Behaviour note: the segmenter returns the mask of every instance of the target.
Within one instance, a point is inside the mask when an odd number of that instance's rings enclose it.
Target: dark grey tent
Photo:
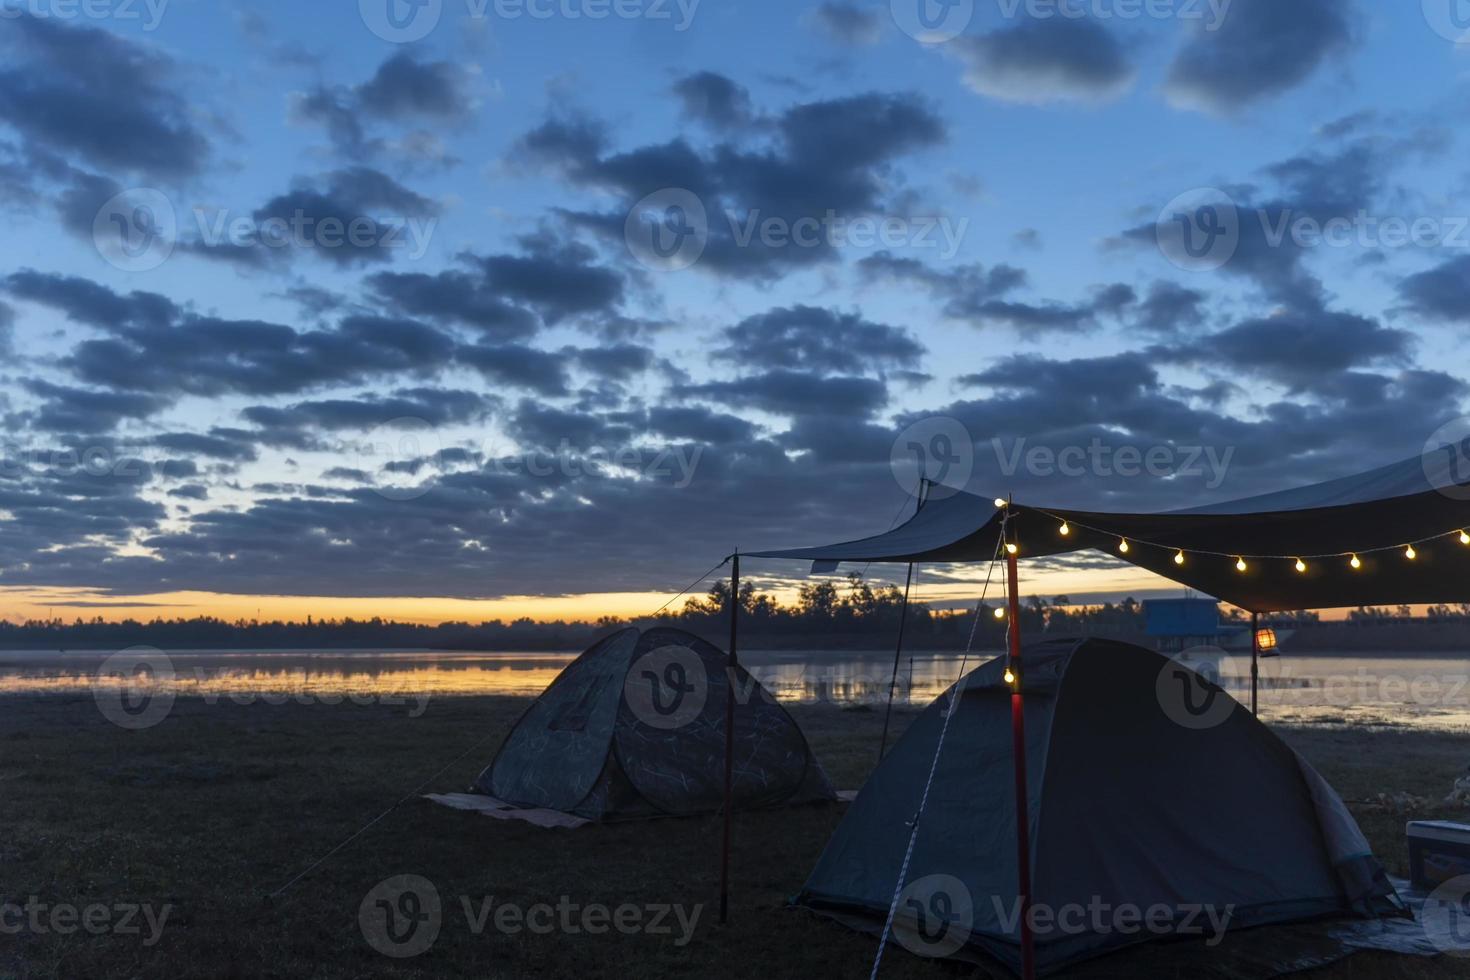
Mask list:
[[[1022,654],[1031,853],[1032,908],[1045,908],[1058,922],[1035,929],[1036,967],[1041,974],[1165,932],[1181,937],[1208,920],[1194,909],[1230,910],[1229,929],[1336,916],[1383,917],[1402,914],[1402,905],[1342,800],[1312,767],[1228,695],[1157,653],[1128,644],[1092,639],[1033,643]],[[1022,968],[1018,928],[1015,781],[1011,743],[1013,689],[1004,679],[1007,662],[998,659],[964,677],[915,840],[894,927],[904,944],[944,942],[942,956],[981,951],[1015,970]],[[904,859],[954,689],[923,711],[871,777],[838,827],[796,902],[866,930],[881,929],[900,881]],[[1110,909],[1167,909],[1168,921],[1157,932],[1094,927],[1095,916],[1057,916],[1062,909],[1092,909],[1100,903]]]
[[[589,819],[607,821],[716,812],[723,807],[727,700],[732,675],[735,682],[733,799],[736,808],[756,808],[836,799],[834,791],[796,723],[759,683],[741,668],[728,668],[725,653],[693,634],[667,627],[641,631],[629,628],[602,638],[567,667],[521,717],[491,765],[478,777],[477,790],[517,806],[554,809]]]

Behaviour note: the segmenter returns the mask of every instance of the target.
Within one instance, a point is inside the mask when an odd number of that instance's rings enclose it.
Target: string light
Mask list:
[[[1006,549],[1009,554],[1014,555],[1018,553],[1018,546],[1014,543],[1007,543]]]
[[[1005,607],[1002,606],[995,609],[993,613],[995,619],[1000,620],[1004,620],[1007,614]]]
[[[1208,551],[1192,552],[1186,549],[1172,549],[1164,543],[1152,543],[1153,547],[1174,550],[1173,563],[1177,566],[1185,566],[1191,554],[1225,558],[1233,557],[1236,570],[1243,574],[1249,572],[1251,562],[1286,557],[1293,562],[1297,573],[1308,573],[1309,567],[1306,558],[1276,555],[1232,556],[1227,553]],[[1420,557],[1416,544],[1428,543],[1443,537],[1457,537],[1462,545],[1470,547],[1470,528],[1462,528],[1403,545],[1403,555],[1406,560],[1415,561]],[[1339,552],[1307,556],[1313,559],[1329,559],[1347,557],[1350,568],[1356,571],[1364,569],[1366,565],[1358,552]],[[1128,538],[1119,536],[1117,546],[1118,554],[1129,555],[1135,549]],[[1057,516],[1059,522],[1058,533],[1064,537],[1074,536],[1071,521]],[[1008,554],[1015,555],[1019,550],[1015,543],[1006,543]],[[1087,530],[1102,534],[1109,534],[1106,529],[1082,525]],[[1373,553],[1390,552],[1395,546],[1369,549]],[[1009,506],[1008,502],[997,498],[996,507]]]
[[[1007,667],[1003,675],[1005,683],[1009,685],[1013,685],[1016,679],[1014,673],[1010,667]]]

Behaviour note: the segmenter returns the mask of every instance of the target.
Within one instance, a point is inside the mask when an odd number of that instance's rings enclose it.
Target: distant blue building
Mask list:
[[[1143,603],[1147,635],[1154,640],[1160,650],[1177,652],[1194,646],[1226,646],[1230,640],[1237,639],[1243,630],[1248,634],[1248,630],[1238,625],[1226,625],[1221,622],[1218,601],[1212,598],[1149,599]]]

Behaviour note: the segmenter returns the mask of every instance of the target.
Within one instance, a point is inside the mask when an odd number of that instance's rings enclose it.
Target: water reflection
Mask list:
[[[188,651],[170,653],[171,677],[99,676],[107,653],[0,653],[0,695],[91,694],[98,688],[233,700],[325,702],[348,700],[383,703],[398,699],[494,694],[529,697],[541,693],[576,655],[559,653],[444,653],[428,651],[256,651],[220,652]],[[1347,657],[1313,655],[1263,659],[1259,701],[1262,717],[1269,721],[1372,727],[1408,726],[1470,731],[1470,660],[1464,657],[1396,655]],[[965,658],[952,654],[917,653],[904,658],[894,678],[892,654],[819,651],[755,651],[742,656],[743,665],[782,703],[883,705],[893,684],[895,704],[920,706],[931,702],[967,670],[997,654],[988,651]],[[1221,684],[1242,702],[1249,702],[1249,659],[1227,657],[1221,665]]]
[[[102,672],[107,653],[0,653],[0,694],[87,694],[99,687],[240,700],[360,698],[381,700],[394,695],[466,696],[492,694],[532,697],[542,692],[576,655],[539,653],[442,653],[429,651],[291,652],[243,651],[224,652],[188,651],[168,653],[173,676],[149,679]],[[785,651],[749,653],[741,662],[776,698],[789,703],[860,703],[885,701],[892,682],[897,703],[927,703],[958,679],[964,659],[953,655],[919,654],[904,659],[895,680],[891,655]],[[989,654],[967,660],[970,668],[988,658]]]

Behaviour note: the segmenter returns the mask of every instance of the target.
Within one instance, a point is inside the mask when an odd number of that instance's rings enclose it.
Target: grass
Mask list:
[[[433,782],[435,791],[461,791],[490,758],[526,703],[509,697],[439,698],[419,718],[389,706],[206,703],[182,698],[164,723],[142,732],[124,731],[103,720],[90,698],[53,697],[0,699],[0,899],[77,905],[134,903],[173,907],[159,942],[145,947],[142,936],[35,933],[0,935],[0,977],[426,977],[458,974],[494,977],[867,976],[875,942],[783,905],[800,886],[841,814],[835,807],[740,815],[736,822],[732,922],[725,928],[715,923],[720,823],[713,817],[551,832],[410,800],[271,904],[262,898],[450,761],[483,740],[484,744]],[[1439,799],[1470,759],[1470,737],[1407,731],[1288,730],[1284,732],[1351,801],[1394,790]],[[539,902],[705,905],[691,941],[681,948],[671,936],[473,933],[457,896],[530,906]],[[370,949],[359,926],[358,907],[373,886],[395,874],[418,874],[432,881],[445,902],[444,927],[432,949],[415,959],[391,960]],[[803,706],[793,711],[838,787],[858,787],[872,764],[882,712]],[[1464,963],[1362,954],[1317,974],[1329,978],[1444,978],[1470,975]],[[1403,814],[1355,804],[1356,814],[1390,872],[1404,873]],[[976,976],[975,968],[924,961],[895,949],[885,961],[885,978]],[[1465,811],[1432,808],[1415,816],[1466,819]]]

